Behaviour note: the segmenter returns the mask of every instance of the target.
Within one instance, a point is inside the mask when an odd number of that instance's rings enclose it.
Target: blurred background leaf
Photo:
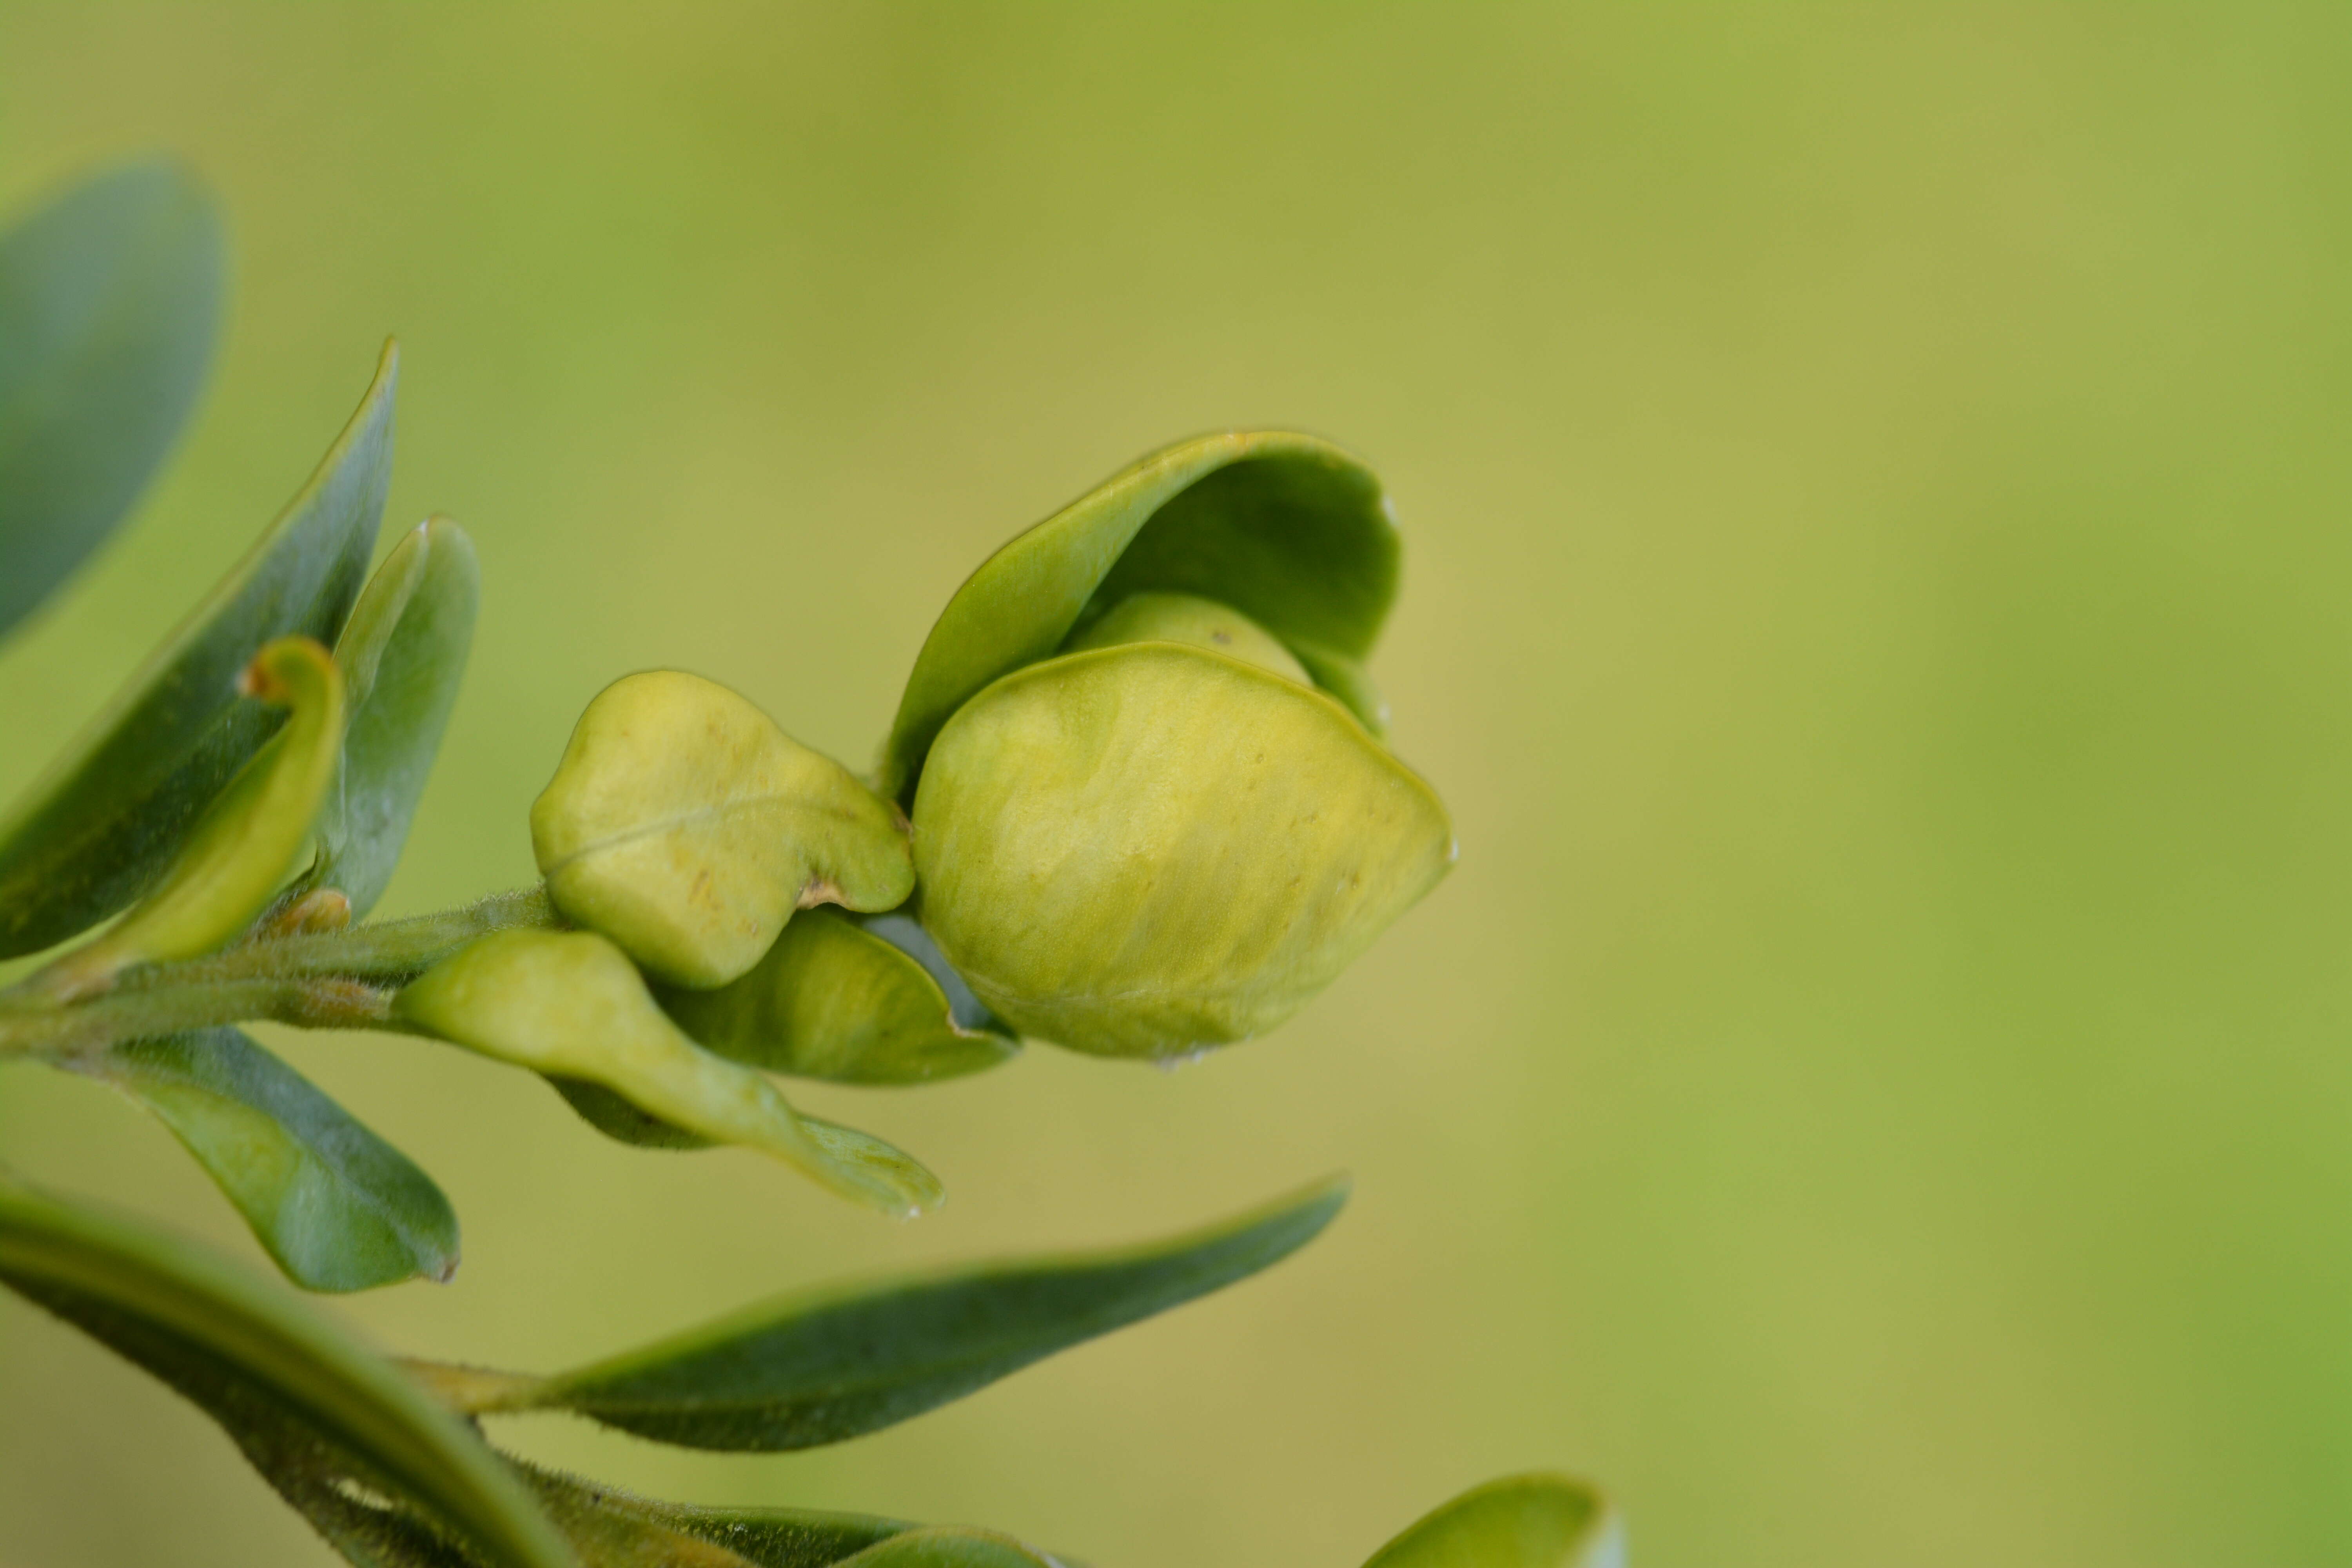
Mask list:
[[[1173,1228],[1335,1167],[1358,1175],[1351,1219],[1278,1273],[870,1439],[794,1456],[700,1456],[555,1420],[509,1424],[530,1456],[662,1497],[983,1521],[1111,1568],[1364,1561],[1416,1510],[1489,1476],[1553,1466],[1605,1483],[1645,1564],[2167,1565],[2352,1562],[2352,1061],[2348,396],[2352,16],[2335,5],[1866,7],[1840,4],[1144,6],[213,5],[16,0],[0,8],[0,207],[142,146],[183,152],[215,187],[238,235],[238,311],[199,425],[129,531],[0,656],[0,789],[21,784],[236,552],[350,405],[356,360],[394,330],[407,350],[395,525],[446,509],[480,546],[486,602],[474,661],[385,914],[529,880],[527,812],[586,700],[627,669],[684,667],[736,686],[809,745],[865,763],[940,605],[990,550],[1139,455],[1193,431],[1281,423],[1360,451],[1397,499],[1405,572],[1372,671],[1395,703],[1395,744],[1454,807],[1464,855],[1451,879],[1280,1034],[1170,1076],[1034,1049],[996,1070],[911,1091],[793,1085],[795,1101],[925,1153],[954,1194],[939,1215],[892,1228],[741,1157],[665,1158],[606,1143],[529,1076],[404,1041],[265,1038],[438,1178],[467,1219],[461,1277],[336,1303],[405,1350],[507,1365],[566,1365],[794,1282]],[[0,1308],[0,1505],[7,1555],[38,1563],[320,1563],[325,1556],[195,1416],[38,1315]],[[0,1142],[25,1169],[154,1206],[256,1258],[240,1224],[133,1108],[26,1069],[0,1076]]]
[[[76,183],[29,212],[9,213],[0,235],[0,636],[5,636],[112,533],[168,454],[193,410],[210,361],[222,307],[226,259],[219,219],[208,195],[188,169],[170,161],[149,161],[110,170]]]

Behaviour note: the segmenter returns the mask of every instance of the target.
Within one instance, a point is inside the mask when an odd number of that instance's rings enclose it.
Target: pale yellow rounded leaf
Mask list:
[[[982,1000],[1024,1034],[1105,1056],[1169,1058],[1245,1037],[1276,1026],[1325,986],[1446,872],[1454,853],[1449,817],[1427,784],[1377,744],[1349,712],[1328,696],[1223,655],[1160,642],[1076,653],[1013,672],[967,702],[940,733],[924,768],[913,816],[923,924]]]
[[[723,686],[682,671],[629,675],[600,693],[583,714],[555,776],[531,809],[533,847],[552,900],[567,919],[610,937],[652,974],[682,985],[709,987],[725,984],[749,970],[773,942],[795,908],[830,901],[866,912],[896,908],[912,890],[913,868],[903,828],[892,808],[838,763],[793,741],[753,704]]]

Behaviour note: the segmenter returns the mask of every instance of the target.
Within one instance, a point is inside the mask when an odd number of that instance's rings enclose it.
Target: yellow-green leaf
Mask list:
[[[1314,684],[1307,670],[1288,648],[1255,623],[1226,605],[1189,595],[1153,592],[1136,594],[1122,601],[1065,645],[1069,652],[1146,641],[1165,641],[1203,647],[1234,658],[1304,684]]]
[[[911,1158],[872,1136],[798,1114],[763,1076],[696,1046],[657,1006],[635,967],[614,943],[594,933],[515,930],[488,935],[435,967],[397,995],[394,1018],[425,1033],[548,1075],[600,1084],[658,1121],[714,1142],[754,1148],[781,1158],[843,1196],[900,1217],[912,1217],[942,1201],[937,1179]]]
[[[202,956],[244,932],[285,882],[310,839],[311,828],[335,772],[342,737],[344,700],[342,677],[326,649],[306,636],[271,641],[254,658],[240,689],[259,702],[291,710],[288,724],[242,771],[197,823],[162,883],[101,937],[51,965],[37,982],[55,995],[71,996],[103,984],[123,967]]]
[[[715,990],[669,989],[659,994],[663,1007],[697,1041],[724,1057],[773,1072],[851,1083],[910,1084],[962,1075],[997,1065],[1018,1052],[1018,1041],[954,973],[916,921],[900,914],[858,917],[814,909],[794,919],[759,963],[736,981]]]
[[[865,911],[893,909],[910,892],[914,871],[903,828],[890,807],[837,763],[793,742],[751,703],[721,685],[682,672],[658,671],[629,676],[604,690],[583,714],[557,773],[531,809],[533,847],[555,904],[572,921],[609,936],[650,973],[679,985],[717,986],[743,974],[769,949],[795,909],[830,901]]]
[[[1139,643],[1066,656],[1016,671],[964,705],[932,746],[913,811],[922,923],[981,999],[1024,1035],[1109,1056],[1170,1058],[1253,1036],[1279,1024],[1327,984],[1446,873],[1454,855],[1451,823],[1438,797],[1328,696],[1220,654],[1162,643]]]
[[[1365,1568],[1622,1568],[1622,1536],[1612,1513],[1594,1489],[1563,1476],[1530,1475],[1489,1482],[1443,1505],[1400,1534],[1370,1560]]]

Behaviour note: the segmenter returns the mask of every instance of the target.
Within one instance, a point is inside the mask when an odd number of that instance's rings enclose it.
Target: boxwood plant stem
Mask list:
[[[105,991],[67,1003],[24,987],[0,994],[0,1057],[28,1054],[59,1056],[98,1050],[118,1042],[262,1019],[312,1028],[391,1028],[390,1000],[400,985],[484,934],[517,927],[551,927],[558,923],[541,889],[497,895],[464,908],[343,931],[250,941],[205,958],[129,970]]]

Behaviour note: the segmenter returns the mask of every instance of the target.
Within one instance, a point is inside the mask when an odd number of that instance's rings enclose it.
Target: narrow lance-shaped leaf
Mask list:
[[[290,710],[291,721],[223,792],[191,832],[178,858],[158,887],[102,936],[49,966],[36,982],[52,994],[68,998],[102,984],[125,967],[202,956],[243,932],[268,904],[305,846],[334,772],[343,727],[343,679],[327,650],[305,636],[273,640],[257,654],[240,682],[240,690],[260,702]]]
[[[0,637],[18,624],[104,542],[130,510],[169,452],[194,408],[215,345],[226,271],[221,228],[207,194],[187,170],[169,162],[148,162],[121,167],[79,183],[0,235]]]
[[[571,1373],[543,1379],[446,1369],[433,1379],[459,1407],[476,1412],[563,1409],[646,1437],[698,1448],[770,1451],[803,1448],[856,1437],[937,1407],[1057,1352],[1227,1286],[1279,1261],[1317,1236],[1345,1203],[1347,1185],[1337,1179],[1216,1226],[1137,1248],[1000,1263],[871,1285],[824,1289],[752,1308],[697,1330]]]
[[[926,1082],[982,1070],[1018,1053],[1018,1038],[976,998],[914,920],[901,914],[858,917],[814,909],[795,918],[759,963],[747,973],[718,990],[667,989],[659,994],[662,1005],[698,1042],[721,1056],[771,1071],[842,1082],[881,1085]]]
[[[478,569],[471,541],[453,521],[436,517],[407,533],[369,580],[336,647],[335,658],[347,681],[349,711],[340,771],[318,823],[319,858],[301,883],[303,889],[331,889],[346,896],[352,920],[362,919],[377,903],[395,868],[456,700],[472,637],[478,603]]]
[[[456,1271],[459,1250],[457,1221],[446,1199],[425,1173],[282,1061],[236,1028],[220,1028],[121,1045],[61,1064],[112,1085],[158,1116],[215,1180],[288,1277],[303,1288],[328,1292],[364,1289],[418,1277],[446,1280]]]
[[[148,659],[79,738],[0,819],[0,959],[33,952],[79,933],[133,901],[174,860],[199,816],[278,726],[278,716],[237,699],[236,678],[260,646],[277,637],[299,634],[332,645],[365,576],[390,472],[396,350],[387,343],[373,384],[318,471],[247,555]]]
[[[591,1568],[829,1568],[876,1544],[921,1529],[905,1521],[868,1515],[809,1510],[706,1507],[652,1500],[524,1464],[517,1468],[544,1510]]]
[[[795,909],[830,901],[869,911],[895,908],[912,891],[914,870],[903,825],[890,808],[838,763],[790,740],[761,710],[723,686],[681,671],[654,671],[626,677],[601,692],[583,713],[555,776],[531,809],[531,832],[538,862],[556,907],[575,922],[610,937],[650,973],[677,984],[715,987],[743,974],[770,948]]]
[[[1622,1532],[1604,1500],[1591,1488],[1563,1476],[1532,1475],[1493,1480],[1439,1507],[1388,1543],[1368,1562],[1365,1568],[1622,1568]]]
[[[219,1423],[271,1484],[298,1507],[319,1497],[378,1494],[422,1511],[481,1561],[499,1568],[571,1568],[575,1560],[516,1479],[470,1428],[441,1408],[408,1379],[283,1292],[180,1240],[122,1218],[68,1205],[0,1176],[0,1280],[171,1384]]]
[[[764,1077],[695,1046],[657,1007],[637,970],[614,945],[595,933],[511,930],[483,938],[428,972],[394,999],[394,1020],[426,1034],[551,1076],[600,1084],[654,1118],[712,1142],[748,1146],[781,1158],[838,1194],[898,1217],[912,1217],[942,1201],[937,1179],[911,1158],[872,1136],[798,1114]]]
[[[881,763],[879,788],[888,797],[908,805],[931,741],[958,708],[999,677],[1053,654],[1071,633],[1139,592],[1184,593],[1231,605],[1278,637],[1315,672],[1308,652],[1360,663],[1376,639],[1396,590],[1401,549],[1392,514],[1377,479],[1350,455],[1316,437],[1282,431],[1234,431],[1196,437],[1145,458],[1000,549],[956,592],[929,635],[908,681]],[[1333,689],[1352,706],[1364,692]],[[1359,717],[1377,730],[1378,713],[1360,710]]]

